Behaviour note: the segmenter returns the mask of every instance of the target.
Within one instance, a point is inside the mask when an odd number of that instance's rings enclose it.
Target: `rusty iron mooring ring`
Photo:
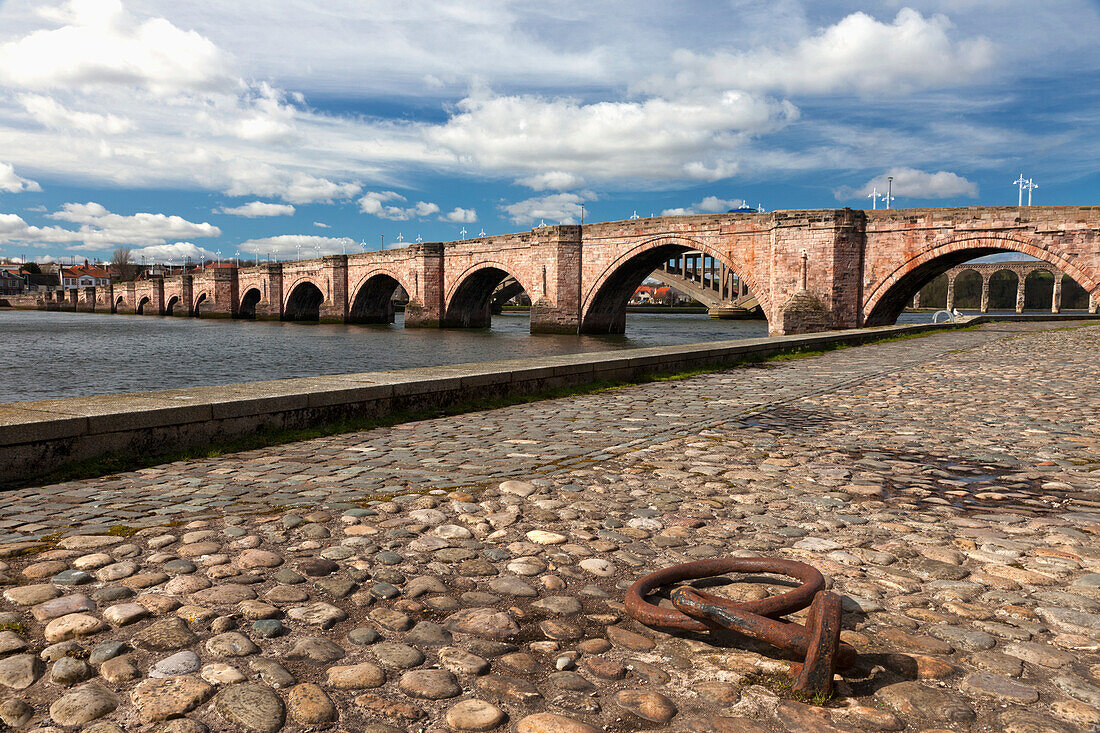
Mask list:
[[[755,601],[737,602],[692,589],[694,593],[710,604],[727,610],[767,617],[781,616],[809,607],[817,594],[824,589],[825,581],[821,573],[811,566],[797,561],[759,557],[723,558],[698,561],[673,566],[642,576],[626,591],[625,608],[632,617],[646,625],[690,631],[708,631],[717,626],[696,619],[677,610],[660,608],[647,602],[644,598],[658,587],[672,585],[685,581],[733,573],[768,573],[784,575],[802,581],[801,586],[789,592]]]

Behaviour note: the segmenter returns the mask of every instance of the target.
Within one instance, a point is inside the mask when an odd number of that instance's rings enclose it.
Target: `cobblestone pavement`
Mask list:
[[[994,325],[606,392],[345,435],[0,496],[4,540],[26,540],[63,529],[61,541],[10,544],[0,551],[0,723],[18,730],[297,731],[712,731],[1080,731],[1100,728],[1100,393],[1100,327],[1059,329],[1039,324]],[[641,573],[678,562],[731,554],[780,556],[816,564],[844,599],[844,639],[860,651],[856,665],[838,677],[836,697],[822,706],[792,700],[780,685],[789,663],[776,650],[725,635],[670,635],[639,625],[622,612],[622,590]],[[756,599],[783,589],[780,579],[739,577],[715,591],[737,599]]]

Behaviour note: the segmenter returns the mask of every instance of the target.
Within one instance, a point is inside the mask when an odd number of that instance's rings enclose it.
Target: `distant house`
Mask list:
[[[67,290],[91,287],[106,287],[110,282],[110,273],[104,268],[90,265],[86,260],[83,265],[62,268],[60,275],[62,287]]]
[[[25,282],[18,269],[0,269],[0,295],[11,295],[23,293]]]

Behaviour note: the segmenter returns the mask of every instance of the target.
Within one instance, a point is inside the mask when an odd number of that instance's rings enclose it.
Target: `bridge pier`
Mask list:
[[[956,275],[953,273],[948,275],[948,284],[945,309],[948,311],[952,311],[954,307],[955,295],[955,283]]]
[[[1063,274],[1058,271],[1054,271],[1054,285],[1052,293],[1052,301],[1051,312],[1055,314],[1060,313],[1062,301],[1062,286]]]
[[[96,304],[96,288],[94,287],[87,287],[82,290],[81,297],[78,301],[77,306],[77,311],[88,312],[94,312]]]
[[[988,313],[989,308],[990,290],[990,285],[991,275],[983,273],[982,276],[982,285],[980,305],[980,312],[983,314]]]
[[[582,232],[580,226],[569,225],[541,228],[537,233],[537,241],[541,255],[536,258],[534,265],[535,282],[528,286],[537,289],[537,293],[527,293],[532,302],[530,310],[530,333],[577,334],[581,327],[580,301]]]
[[[1016,297],[1015,313],[1019,314],[1023,312],[1026,302],[1025,294],[1026,292],[1026,275],[1022,274],[1018,274],[1018,283]]]
[[[440,328],[443,322],[444,294],[444,246],[440,243],[424,243],[410,246],[410,254],[413,259],[412,289],[408,294],[410,299],[405,309],[404,328]]]
[[[1098,301],[1100,301],[1100,297],[1095,293],[1091,293],[1089,297],[1089,307],[1088,312],[1091,314],[1096,314],[1098,307]]]

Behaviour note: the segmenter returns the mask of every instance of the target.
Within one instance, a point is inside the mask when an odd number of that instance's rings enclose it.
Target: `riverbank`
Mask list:
[[[580,353],[529,359],[246,383],[233,385],[0,404],[0,463],[6,467],[0,485],[15,485],[71,468],[93,472],[124,463],[133,455],[148,459],[267,433],[276,442],[280,433],[354,420],[359,422],[411,417],[468,405],[474,410],[485,400],[515,399],[600,383],[629,382],[655,374],[721,367],[782,354],[833,348],[946,328],[925,324],[793,336],[735,340],[682,346],[655,347],[608,353]]]

